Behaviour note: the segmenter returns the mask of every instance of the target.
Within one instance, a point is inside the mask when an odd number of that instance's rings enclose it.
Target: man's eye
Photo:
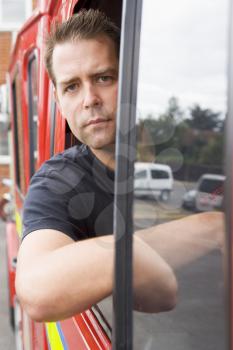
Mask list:
[[[74,84],[71,84],[66,87],[65,87],[64,91],[67,92],[73,92],[77,90],[78,86],[78,84],[76,83],[72,83]]]
[[[111,82],[113,79],[113,77],[111,76],[106,76],[108,75],[104,76],[101,76],[97,77],[97,82],[103,83],[107,82]]]

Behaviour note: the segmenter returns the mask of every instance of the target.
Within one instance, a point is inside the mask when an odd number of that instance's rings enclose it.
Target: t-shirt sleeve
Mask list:
[[[73,190],[70,185],[69,181],[65,181],[63,176],[57,171],[40,171],[33,176],[24,204],[23,215],[23,238],[31,232],[41,229],[52,229],[60,231],[67,235],[76,241],[84,236],[83,227],[73,220],[69,211],[69,203],[72,197]]]

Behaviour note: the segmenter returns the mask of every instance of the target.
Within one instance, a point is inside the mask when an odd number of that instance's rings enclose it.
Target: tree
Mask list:
[[[168,101],[168,107],[165,112],[165,114],[166,116],[171,118],[177,123],[178,123],[182,120],[183,112],[180,107],[179,104],[178,99],[176,97],[172,96]]]
[[[223,152],[224,138],[222,133],[220,133],[215,136],[215,138],[211,139],[209,143],[203,148],[202,153],[201,153],[199,158],[199,162],[205,164],[217,166],[222,166],[223,164]]]
[[[218,112],[214,112],[210,109],[203,109],[197,104],[194,105],[194,106],[190,108],[191,119],[186,119],[187,124],[191,127],[198,130],[211,130],[216,131],[220,129],[222,125],[222,122],[219,117],[220,117],[220,113]]]

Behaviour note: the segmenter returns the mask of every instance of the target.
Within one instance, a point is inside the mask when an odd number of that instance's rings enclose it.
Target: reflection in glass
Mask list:
[[[0,118],[0,156],[4,156],[9,155],[8,140],[8,126],[9,128],[7,121],[2,121]]]
[[[38,131],[38,90],[37,61],[35,56],[33,56],[29,63],[29,83],[30,113],[30,127],[31,149],[32,157],[31,161],[33,164],[32,163],[33,172],[37,169],[38,151],[38,141],[37,137]]]
[[[197,349],[202,350],[215,350],[224,349],[225,341],[224,287],[221,249],[224,233],[222,211],[224,211],[224,129],[226,113],[226,63],[227,1],[199,1],[170,0],[160,1],[145,0],[143,5],[136,131],[137,137],[134,188],[134,222],[136,231],[143,229],[141,236],[174,270],[178,284],[178,299],[176,307],[171,311],[156,314],[152,313],[134,312],[134,349],[185,350]]]

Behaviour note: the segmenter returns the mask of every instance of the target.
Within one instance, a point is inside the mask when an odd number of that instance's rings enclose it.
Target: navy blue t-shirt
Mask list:
[[[76,241],[82,239],[109,234],[113,234],[113,211],[114,189],[114,172],[110,170],[106,167],[97,159],[86,145],[81,145],[70,148],[48,160],[42,166],[32,178],[28,193],[25,199],[23,217],[23,237],[36,230],[43,229],[53,229],[58,230],[66,234]]]

